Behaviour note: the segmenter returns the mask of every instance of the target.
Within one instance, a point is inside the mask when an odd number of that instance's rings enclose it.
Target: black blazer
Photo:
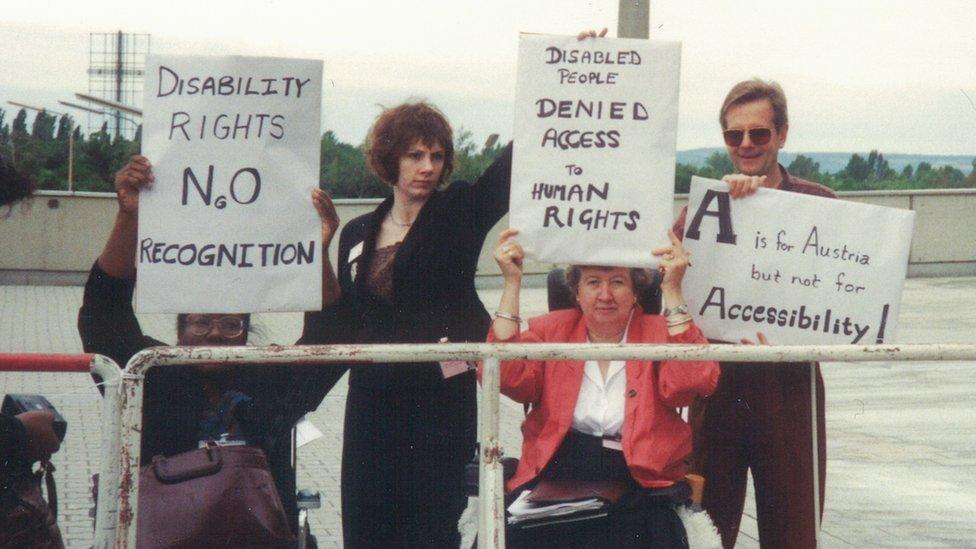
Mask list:
[[[445,337],[452,342],[484,341],[491,320],[476,292],[474,281],[478,259],[487,233],[508,210],[512,152],[510,144],[475,183],[454,182],[445,189],[436,191],[423,207],[396,254],[393,266],[394,303],[387,303],[366,290],[364,273],[368,272],[381,222],[392,206],[392,197],[385,200],[373,212],[351,220],[340,234],[337,273],[343,295],[338,303],[324,311],[307,314],[301,343],[432,343]],[[398,389],[408,386],[423,386],[440,382],[442,378],[437,366],[429,363],[397,368],[357,368],[351,373],[350,384],[378,389]],[[342,376],[343,370],[334,371],[332,384]]]

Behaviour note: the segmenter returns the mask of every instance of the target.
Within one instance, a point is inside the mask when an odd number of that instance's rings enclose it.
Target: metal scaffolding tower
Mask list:
[[[90,33],[89,68],[89,93],[104,99],[137,107],[141,107],[146,58],[150,49],[150,35],[125,33],[119,31],[115,33]],[[111,110],[112,115],[106,120],[105,116],[94,114],[88,114],[88,133],[97,132],[106,121],[109,133],[116,137],[121,136],[132,139],[138,124],[117,110]]]

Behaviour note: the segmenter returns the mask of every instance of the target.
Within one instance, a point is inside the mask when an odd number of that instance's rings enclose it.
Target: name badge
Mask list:
[[[459,360],[451,360],[447,361],[441,361],[440,363],[441,372],[444,379],[447,379],[476,369],[476,366],[470,362]],[[439,339],[439,343],[447,343],[448,339],[446,337]]]
[[[348,261],[352,280],[355,281],[358,274],[358,270],[359,260],[362,254],[364,246],[364,241],[361,241],[350,249]]]
[[[622,444],[620,440],[604,438],[602,442],[603,447],[609,449],[618,451],[622,451]]]

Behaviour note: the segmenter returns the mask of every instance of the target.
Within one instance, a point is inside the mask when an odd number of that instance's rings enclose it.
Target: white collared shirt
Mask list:
[[[590,360],[585,362],[583,378],[572,421],[572,430],[585,434],[602,437],[617,438],[621,437],[624,418],[626,384],[625,361],[617,360],[609,362],[606,380],[601,375],[598,361]],[[631,315],[621,341],[626,343],[633,311]]]
[[[624,421],[624,410],[626,386],[625,361],[611,361],[607,373],[607,380],[603,381],[597,360],[585,362],[584,376],[573,415],[572,430],[593,436],[617,438],[621,435]]]

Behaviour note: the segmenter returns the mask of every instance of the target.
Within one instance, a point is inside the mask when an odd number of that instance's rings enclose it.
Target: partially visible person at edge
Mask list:
[[[170,456],[196,448],[201,440],[218,440],[225,434],[264,448],[292,529],[297,527],[295,472],[291,462],[291,428],[304,414],[316,408],[324,395],[316,379],[324,373],[319,367],[270,367],[257,364],[236,366],[213,365],[194,368],[159,368],[148,371],[145,389],[141,463],[147,465],[156,454]],[[115,176],[118,207],[115,224],[102,252],[90,271],[78,320],[79,331],[85,352],[104,354],[123,367],[133,355],[144,349],[166,344],[143,334],[131,303],[135,281],[139,193],[152,187],[155,180],[148,159],[137,154]],[[178,314],[177,319],[177,345],[245,345],[250,327],[250,316],[246,314]],[[328,257],[328,247],[339,223],[331,200],[323,190],[314,189],[312,201],[321,219],[323,271],[323,305],[328,305],[338,298],[338,285]]]
[[[694,402],[689,415],[694,433],[693,470],[706,478],[702,503],[719,529],[725,548],[733,547],[738,534],[746,492],[747,472],[751,469],[755,487],[760,544],[765,547],[815,547],[819,520],[814,519],[810,398],[811,374],[816,376],[820,513],[822,518],[824,497],[826,453],[824,418],[824,387],[819,364],[773,363],[722,363],[719,387],[711,397]],[[778,161],[778,152],[785,144],[789,128],[786,98],[779,84],[755,79],[737,83],[728,93],[720,111],[720,121],[728,155],[739,173],[724,176],[732,199],[748,197],[760,187],[833,198],[837,195],[825,186],[792,176]],[[673,232],[683,235],[688,208],[683,210],[674,224]],[[760,343],[768,343],[763,333],[756,333]]]
[[[514,476],[506,483],[510,495],[534,487],[539,480],[620,481],[632,491],[617,503],[605,521],[584,521],[574,526],[539,527],[528,530],[510,529],[509,542],[518,547],[689,547],[685,531],[669,496],[646,490],[670,487],[683,481],[692,444],[691,430],[675,409],[689,405],[695,397],[710,394],[718,384],[719,370],[716,362],[524,360],[502,362],[500,391],[514,401],[533,405],[524,422],[522,456]],[[494,255],[504,276],[504,289],[488,337],[488,342],[657,343],[693,344],[706,342],[687,309],[680,285],[689,260],[677,236],[669,233],[672,245],[652,251],[660,260],[664,315],[645,315],[637,301],[642,287],[650,283],[647,270],[621,267],[569,266],[566,280],[576,300],[576,308],[556,311],[527,321],[528,329],[522,332],[519,311],[523,250],[513,238],[518,230],[503,231]]]
[[[483,341],[491,318],[477,295],[474,282],[478,259],[486,234],[508,210],[511,163],[511,144],[474,183],[457,181],[442,189],[455,164],[452,128],[442,113],[430,104],[418,101],[383,110],[368,133],[365,155],[369,168],[392,188],[392,194],[372,212],[351,220],[341,232],[338,253],[338,273],[342,297],[335,306],[306,316],[303,340],[312,343],[422,343]],[[342,508],[344,544],[349,547],[457,547],[461,541],[457,523],[466,505],[464,466],[473,458],[476,439],[475,374],[427,362],[373,365],[351,368],[346,408],[342,465]],[[343,374],[342,368],[333,372],[332,384]]]
[[[34,183],[27,177],[16,170],[13,165],[0,155],[0,208],[6,206],[10,206],[22,199],[29,197],[35,189]],[[0,219],[4,216],[5,212],[0,209]]]
[[[31,411],[15,415],[0,414],[0,505],[7,503],[7,498],[11,496],[10,490],[12,482],[17,472],[25,469],[35,462],[48,458],[60,448],[60,442],[53,428],[54,413],[47,411]],[[2,157],[0,157],[0,207],[9,206],[31,195],[34,189],[32,181],[20,173]]]
[[[48,458],[60,448],[60,442],[53,428],[54,413],[46,410],[25,412],[17,415],[0,414],[0,504],[5,504],[9,495],[8,491],[18,471],[25,470],[34,463]]]

